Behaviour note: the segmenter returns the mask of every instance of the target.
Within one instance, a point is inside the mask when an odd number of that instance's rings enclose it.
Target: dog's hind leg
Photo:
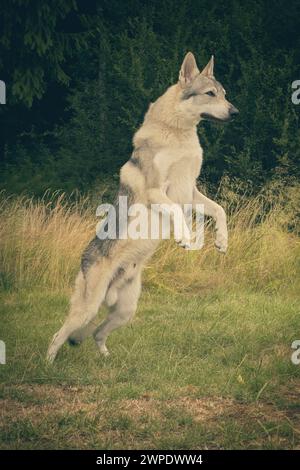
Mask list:
[[[102,260],[102,263],[92,266],[87,273],[85,277],[81,270],[76,278],[75,289],[71,299],[71,305],[69,314],[64,324],[58,332],[54,336],[47,352],[47,359],[51,364],[57,355],[58,351],[68,338],[75,332],[87,327],[96,316],[101,305],[105,297],[110,280],[109,272],[111,271]]]
[[[106,341],[110,333],[116,329],[124,325],[131,320],[135,313],[139,296],[141,291],[141,269],[139,268],[133,278],[126,281],[118,290],[118,296],[117,301],[110,309],[108,316],[96,330],[94,336],[97,345],[101,353],[107,356],[109,353],[106,346]]]
[[[131,278],[135,276],[137,272],[136,265],[132,265],[132,266],[124,268],[119,267],[116,277],[113,279],[108,288],[105,297],[105,305],[111,309],[117,302],[118,298],[118,292],[121,287]],[[98,318],[94,318],[88,325],[78,330],[73,332],[71,336],[68,337],[69,344],[73,346],[81,344],[85,339],[93,335],[99,324]]]

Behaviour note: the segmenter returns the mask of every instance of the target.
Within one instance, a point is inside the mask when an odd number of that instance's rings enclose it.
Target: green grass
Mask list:
[[[74,348],[65,345],[53,366],[47,365],[44,358],[51,336],[61,324],[67,309],[68,295],[63,293],[50,293],[42,289],[15,291],[6,290],[1,293],[1,338],[5,340],[7,348],[7,364],[0,367],[0,398],[2,402],[0,418],[0,448],[183,448],[296,448],[299,444],[300,430],[299,425],[300,399],[297,395],[300,381],[300,367],[291,363],[291,343],[299,334],[299,309],[296,295],[283,290],[271,293],[246,288],[226,290],[219,289],[203,294],[174,294],[148,287],[144,292],[133,324],[113,333],[107,344],[111,352],[109,359],[100,356],[92,340]]]
[[[266,187],[257,197],[234,191],[231,184],[220,189],[219,195],[228,215],[230,244],[226,257],[215,252],[213,226],[209,223],[205,228],[205,246],[199,251],[187,252],[168,242],[162,244],[144,272],[144,289],[133,324],[114,332],[108,340],[111,357],[101,357],[91,339],[75,349],[65,344],[52,367],[46,364],[45,355],[50,339],[62,324],[68,309],[68,301],[83,248],[94,233],[95,223],[91,201],[85,199],[72,202],[62,194],[54,194],[40,200],[0,195],[0,338],[7,343],[7,365],[0,365],[0,447],[5,449],[38,448],[101,448],[105,449],[140,448],[188,449],[197,448],[255,449],[300,448],[300,367],[291,363],[291,343],[300,336],[299,325],[299,221],[300,193],[298,185],[289,187],[276,186]]]

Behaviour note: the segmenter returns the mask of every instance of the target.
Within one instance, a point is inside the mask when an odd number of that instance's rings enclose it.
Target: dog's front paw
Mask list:
[[[176,239],[175,237],[175,240],[177,244],[185,249],[190,249],[190,248],[192,244],[191,238],[182,237],[181,239]]]
[[[189,249],[190,248],[192,244],[192,240],[190,231],[187,226],[188,225],[183,225],[183,230],[181,231],[175,231],[174,236],[175,240],[177,244],[185,249]]]
[[[218,232],[217,235],[215,242],[215,246],[219,252],[225,254],[227,250],[228,246],[228,239],[227,235],[221,234],[223,233]]]

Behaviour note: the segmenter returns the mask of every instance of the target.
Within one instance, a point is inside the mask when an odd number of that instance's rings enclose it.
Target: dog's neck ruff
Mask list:
[[[176,134],[183,131],[188,132],[195,131],[196,127],[199,122],[199,116],[192,116],[188,117],[181,112],[176,105],[180,102],[178,96],[181,91],[178,84],[171,87],[151,105],[145,117],[145,122],[156,124],[170,132],[175,132]]]

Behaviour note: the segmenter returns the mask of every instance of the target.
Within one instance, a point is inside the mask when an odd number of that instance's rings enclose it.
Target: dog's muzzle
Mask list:
[[[217,122],[224,122],[232,120],[238,113],[239,115],[239,110],[235,107],[232,105],[231,104],[228,110],[228,114],[227,116],[223,118],[219,118],[212,115],[208,113],[203,113],[201,114],[201,118],[207,120]]]
[[[239,110],[234,106],[232,104],[229,109],[229,114],[231,118],[232,118],[239,114]]]

